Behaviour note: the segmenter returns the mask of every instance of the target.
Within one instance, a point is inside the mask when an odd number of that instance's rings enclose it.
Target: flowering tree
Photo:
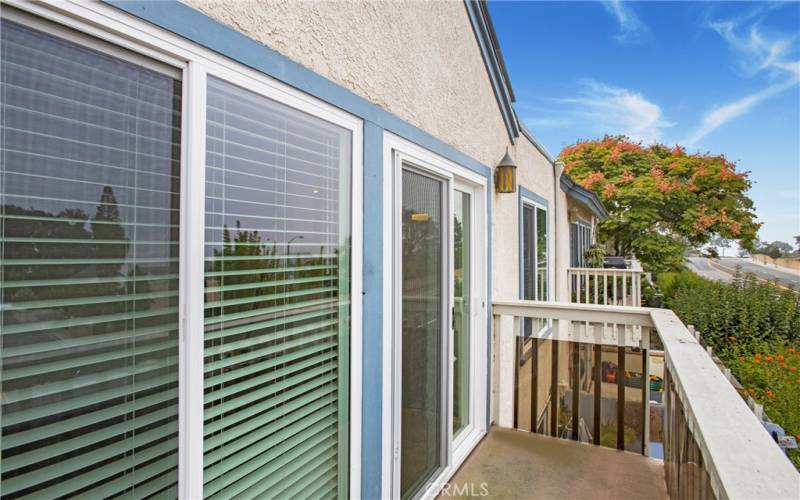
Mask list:
[[[618,255],[635,254],[649,270],[658,271],[681,267],[686,247],[706,244],[715,236],[737,241],[741,247],[753,251],[759,225],[756,221],[752,202],[746,194],[751,184],[745,172],[737,172],[735,164],[723,157],[699,154],[690,155],[680,146],[670,148],[660,144],[645,147],[622,136],[607,136],[600,140],[579,142],[562,150],[559,158],[565,163],[565,171],[577,182],[596,193],[608,209],[609,217],[599,225],[600,241],[611,241]]]

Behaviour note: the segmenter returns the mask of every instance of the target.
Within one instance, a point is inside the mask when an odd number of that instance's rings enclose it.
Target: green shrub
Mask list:
[[[701,334],[704,342],[713,347],[715,353],[732,371],[749,395],[765,407],[766,414],[788,433],[800,439],[800,350],[800,296],[792,291],[781,289],[768,283],[759,282],[751,275],[737,275],[732,283],[726,284],[705,279],[689,271],[658,274],[657,285],[664,297],[664,306],[673,309],[684,323],[694,325]],[[800,452],[790,451],[789,456],[796,467],[800,468]]]
[[[606,251],[604,247],[599,245],[594,244],[587,248],[584,253],[584,257],[588,267],[593,268],[603,268],[604,262],[606,255]]]
[[[732,283],[726,284],[705,279],[689,271],[658,275],[657,284],[663,295],[665,307],[673,309],[685,324],[694,325],[702,334],[705,342],[713,347],[716,353],[723,359],[737,358],[742,355],[750,355],[780,346],[794,345],[800,341],[800,297],[792,291],[778,288],[768,283],[759,282],[752,275],[737,275]]]

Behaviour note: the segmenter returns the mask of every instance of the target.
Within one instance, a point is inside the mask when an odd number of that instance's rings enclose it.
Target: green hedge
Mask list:
[[[737,275],[732,283],[726,284],[705,279],[689,271],[663,273],[657,277],[657,285],[664,297],[664,306],[674,310],[684,323],[693,325],[701,332],[706,343],[714,347],[716,353],[722,358],[753,354],[769,348],[794,345],[800,341],[800,296],[792,291],[778,288],[768,283],[759,282],[753,275]]]
[[[712,346],[716,355],[731,369],[748,394],[765,407],[768,416],[800,441],[800,344],[800,295],[757,280],[752,275],[737,275],[732,283],[726,284],[705,279],[689,271],[663,273],[657,277],[657,287],[663,295],[664,306],[673,309],[684,323],[694,325],[701,334],[705,343]],[[800,468],[800,452],[793,450],[788,454],[796,467]]]

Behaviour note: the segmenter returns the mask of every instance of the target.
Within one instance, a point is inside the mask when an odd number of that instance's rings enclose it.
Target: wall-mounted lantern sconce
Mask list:
[[[578,209],[575,207],[573,207],[568,210],[568,216],[569,222],[573,223],[577,221],[578,219]]]
[[[512,193],[516,192],[516,172],[517,166],[507,151],[504,156],[495,168],[495,187],[497,193]]]

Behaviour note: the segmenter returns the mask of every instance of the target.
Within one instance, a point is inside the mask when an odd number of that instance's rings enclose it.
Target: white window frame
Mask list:
[[[545,301],[549,301],[553,295],[551,273],[551,254],[554,248],[551,248],[550,215],[549,207],[524,195],[521,194],[523,209],[527,206],[534,209],[533,219],[534,227],[534,254],[535,258],[534,267],[534,291],[538,296],[539,284],[539,278],[538,267],[540,260],[538,244],[538,219],[536,209],[544,210],[546,223],[545,232],[547,253],[545,261],[546,265],[547,287],[547,297],[544,298],[538,297],[534,300]],[[524,221],[521,220],[519,224],[520,232],[520,238],[523,244],[522,249],[524,251],[525,245],[531,243],[524,240]],[[524,259],[520,259],[520,264],[524,266]],[[524,268],[520,271],[524,274]],[[525,213],[523,210],[521,215]]]
[[[363,206],[363,121],[343,110],[188,40],[100,2],[30,2],[7,0],[7,4],[23,12],[87,35],[172,67],[182,73],[183,88],[181,146],[181,193],[179,309],[179,407],[178,484],[179,498],[203,498],[203,337],[189,332],[203,332],[204,316],[205,147],[205,115],[207,78],[209,74],[351,131],[351,275],[349,419],[349,491],[351,497],[361,497],[362,374]]]
[[[487,285],[490,266],[487,260],[488,225],[487,200],[488,182],[486,178],[416,144],[384,130],[383,141],[384,175],[383,190],[383,270],[384,290],[383,303],[383,345],[382,452],[381,498],[393,498],[399,495],[399,468],[400,422],[398,413],[401,383],[400,377],[399,328],[401,295],[398,291],[401,278],[400,254],[397,250],[401,245],[397,216],[401,207],[397,190],[402,187],[400,183],[403,165],[408,164],[414,168],[446,181],[449,210],[447,214],[449,239],[446,250],[450,256],[446,272],[449,303],[453,302],[452,263],[452,224],[449,219],[453,213],[453,190],[471,189],[473,213],[471,242],[474,250],[472,258],[473,282],[472,313],[470,335],[471,391],[470,427],[463,430],[454,442],[452,432],[452,406],[453,402],[452,361],[445,364],[448,376],[444,377],[446,403],[443,407],[447,413],[445,421],[446,453],[440,472],[419,492],[418,497],[424,499],[435,498],[487,431],[486,413],[488,403],[487,371]],[[447,360],[451,361],[453,337],[451,317],[448,311]]]
[[[581,218],[577,218],[571,224],[576,226],[576,247],[578,260],[577,267],[581,268],[586,267],[584,253],[593,243],[593,228],[591,223]],[[581,234],[581,231],[588,232],[588,239],[582,240],[586,233]],[[581,242],[584,246],[581,253]],[[570,256],[571,254],[571,248],[570,250]]]

